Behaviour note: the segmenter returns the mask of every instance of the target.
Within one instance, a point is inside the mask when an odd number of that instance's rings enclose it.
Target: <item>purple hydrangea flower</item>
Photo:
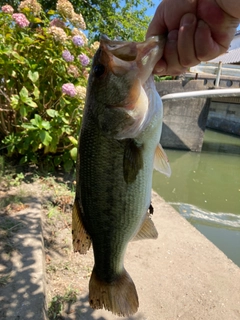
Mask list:
[[[65,93],[65,94],[70,96],[73,97],[76,95],[76,91],[75,86],[71,83],[65,83],[67,84],[63,84],[62,88],[62,92]]]
[[[24,14],[20,13],[14,13],[12,16],[13,19],[16,23],[17,24],[21,27],[24,28],[22,27],[27,27],[30,23]]]
[[[62,54],[63,59],[68,62],[70,62],[74,61],[74,57],[68,50],[64,50]]]
[[[80,54],[78,57],[80,61],[83,66],[87,66],[89,64],[90,60],[87,55],[83,54]]]
[[[84,40],[83,39],[80,35],[77,35],[73,36],[72,40],[75,45],[78,46],[83,46],[84,44]]]

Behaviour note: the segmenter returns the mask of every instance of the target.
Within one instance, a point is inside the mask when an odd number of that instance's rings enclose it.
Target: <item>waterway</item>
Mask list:
[[[171,177],[169,178],[155,171],[153,179],[153,189],[170,204],[197,229],[211,241],[231,259],[236,264],[240,267],[240,137],[232,136],[209,130],[205,131],[203,148],[201,153],[190,152],[174,150],[166,150],[170,163],[172,171]]]

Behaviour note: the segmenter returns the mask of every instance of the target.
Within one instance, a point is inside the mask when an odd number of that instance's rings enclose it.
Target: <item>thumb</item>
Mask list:
[[[146,34],[146,38],[157,35],[167,34],[168,29],[164,21],[163,16],[163,10],[161,10],[160,4],[157,9],[151,22],[150,23]]]

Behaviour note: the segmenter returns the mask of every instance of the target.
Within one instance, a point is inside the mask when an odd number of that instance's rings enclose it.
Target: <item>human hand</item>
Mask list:
[[[158,7],[152,21],[149,26],[146,37],[165,34],[167,35],[167,41],[165,46],[163,58],[156,65],[154,72],[159,75],[177,75],[186,72],[188,68],[203,61],[207,61],[212,59],[227,51],[231,41],[233,38],[240,19],[240,0],[163,0]]]

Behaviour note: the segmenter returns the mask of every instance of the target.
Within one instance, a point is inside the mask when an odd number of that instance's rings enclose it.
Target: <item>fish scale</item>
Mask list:
[[[101,137],[101,132],[95,127],[96,133],[94,136],[90,118],[89,120],[90,124],[84,125],[79,151],[84,150],[84,157],[79,156],[82,164],[80,168],[80,175],[82,178],[80,182],[81,188],[81,198],[84,199],[82,203],[83,207],[87,207],[89,212],[94,212],[101,211],[101,218],[94,214],[83,221],[87,232],[92,235],[95,255],[95,264],[107,263],[105,257],[98,253],[108,249],[108,238],[111,237],[111,247],[120,247],[124,246],[138,227],[141,221],[143,215],[142,210],[145,213],[149,205],[143,204],[142,196],[140,197],[136,196],[136,190],[139,190],[140,185],[144,186],[144,179],[140,173],[134,185],[129,185],[124,181],[123,172],[118,169],[122,167],[123,157],[124,141],[119,142],[113,139],[106,139],[106,137]],[[126,241],[123,237],[122,229],[126,229]],[[90,158],[94,159],[93,165],[91,165],[92,159],[89,166],[88,162]],[[135,217],[134,223],[130,224],[129,221]],[[117,263],[122,260],[114,257]],[[122,251],[123,247],[116,251],[118,252]],[[107,245],[103,242],[106,237]],[[88,130],[90,128],[90,135],[87,134]],[[116,253],[115,249],[110,251]],[[133,208],[136,212],[134,215]],[[110,232],[114,233],[113,237]],[[90,193],[88,186],[90,186]]]

